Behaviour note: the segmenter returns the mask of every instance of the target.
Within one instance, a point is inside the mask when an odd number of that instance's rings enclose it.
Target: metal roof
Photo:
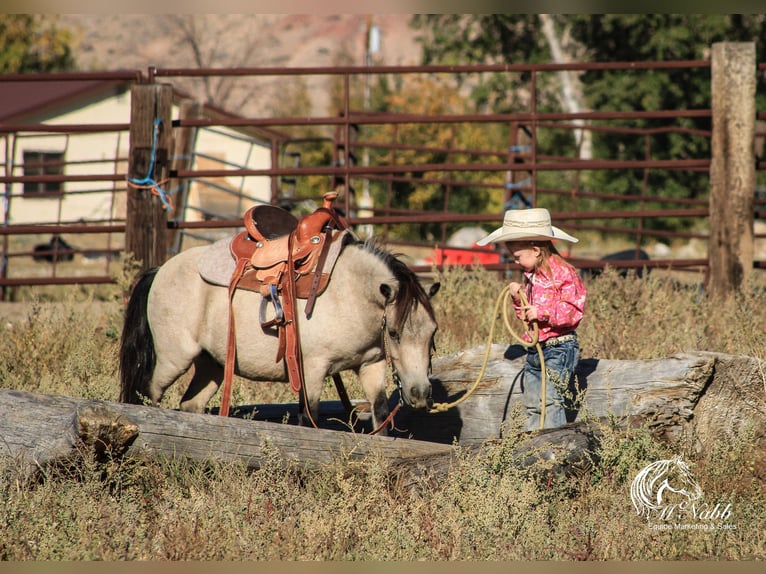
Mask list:
[[[89,103],[96,102],[130,90],[132,82],[124,79],[48,79],[33,75],[27,78],[15,73],[9,80],[0,75],[0,124],[43,123],[50,118]],[[232,129],[266,141],[287,139],[286,134],[271,128],[260,126],[239,126]],[[241,118],[241,116],[210,104],[202,104],[203,114],[210,118]],[[173,94],[175,102],[192,97],[174,87]]]
[[[63,110],[82,105],[90,101],[97,101],[127,91],[130,86],[128,82],[115,80],[53,80],[31,81],[15,80],[5,81],[0,75],[0,122],[9,123],[18,123],[22,121],[38,120],[59,113]]]

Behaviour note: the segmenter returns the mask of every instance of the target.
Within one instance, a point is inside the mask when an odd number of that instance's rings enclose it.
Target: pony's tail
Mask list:
[[[120,347],[119,364],[121,388],[120,401],[133,404],[142,404],[147,394],[147,389],[153,375],[156,359],[153,339],[149,325],[147,313],[148,294],[158,269],[154,268],[146,271],[141,275],[132,292],[126,308]]]

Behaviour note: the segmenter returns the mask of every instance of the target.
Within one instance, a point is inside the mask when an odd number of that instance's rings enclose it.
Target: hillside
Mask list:
[[[338,65],[363,65],[365,61],[366,18],[364,14],[322,15],[302,14],[206,14],[184,15],[122,14],[63,14],[56,17],[60,24],[70,28],[75,35],[74,54],[80,70],[109,71],[124,69],[146,70],[150,66],[161,68],[234,67],[324,67]],[[253,87],[243,80],[217,79],[211,82],[172,80],[178,86],[204,100],[212,101],[234,112],[253,112],[278,101],[284,92],[277,77]],[[420,63],[420,48],[416,40],[418,32],[409,27],[410,14],[384,14],[372,16],[372,22],[381,32],[380,51],[372,56],[372,64],[407,65]],[[327,105],[327,77],[320,81],[314,80],[309,83],[314,108],[321,108]]]

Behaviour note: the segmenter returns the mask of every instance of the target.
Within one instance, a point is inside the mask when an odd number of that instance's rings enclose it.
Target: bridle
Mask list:
[[[399,393],[399,399],[396,406],[392,410],[384,421],[375,429],[370,434],[376,434],[390,423],[393,429],[393,420],[396,414],[403,405],[403,392],[402,383],[390,352],[390,343],[389,341],[390,335],[387,328],[387,312],[388,306],[385,306],[381,322],[381,345],[388,369],[391,371],[392,379],[396,386]]]

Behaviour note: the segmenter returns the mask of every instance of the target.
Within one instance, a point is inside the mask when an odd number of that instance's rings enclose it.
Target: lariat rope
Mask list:
[[[507,332],[525,348],[535,347],[539,355],[541,364],[541,392],[542,398],[540,428],[544,428],[546,401],[546,376],[544,358],[541,346],[539,342],[539,326],[536,318],[531,321],[532,325],[526,320],[524,312],[522,318],[528,329],[525,334],[532,340],[527,341],[516,333],[511,324],[509,310],[509,302],[511,298],[510,287],[506,285],[500,293],[496,301],[492,316],[490,331],[487,338],[486,349],[479,374],[470,389],[461,397],[450,403],[435,403],[428,412],[433,413],[444,412],[458,405],[467,399],[476,389],[484,376],[488,362],[493,342],[496,320],[498,313],[502,307],[502,316]],[[522,307],[528,306],[528,301],[525,293],[520,288],[519,297]]]

